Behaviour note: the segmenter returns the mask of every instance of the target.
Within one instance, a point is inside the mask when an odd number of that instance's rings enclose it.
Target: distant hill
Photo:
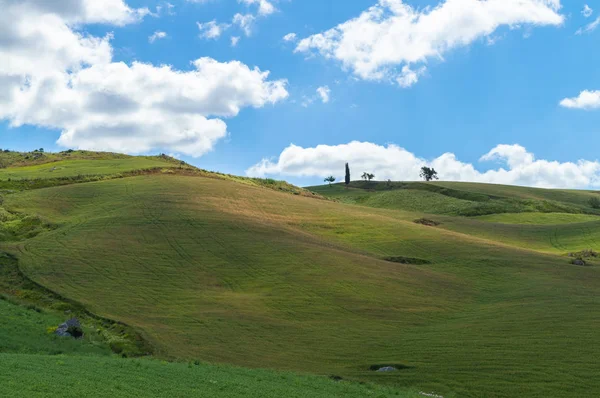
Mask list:
[[[600,243],[600,214],[588,201],[597,193],[454,183],[353,183],[348,189],[341,185],[310,187],[315,194],[282,182],[221,175],[159,158],[63,159],[60,170],[31,169],[31,165],[0,170],[0,184],[6,221],[0,224],[6,235],[0,249],[14,255],[25,276],[96,315],[129,325],[153,347],[153,355],[161,359],[218,363],[329,375],[450,396],[471,397],[515,397],[583,396],[600,390],[600,383],[592,376],[598,371],[596,330],[600,300],[600,262],[592,255]],[[388,364],[398,369],[390,373],[372,371]],[[395,390],[374,396],[391,396],[405,393]],[[587,266],[571,264],[580,256]],[[140,165],[147,161],[161,163],[156,166]],[[53,172],[66,172],[58,179]]]

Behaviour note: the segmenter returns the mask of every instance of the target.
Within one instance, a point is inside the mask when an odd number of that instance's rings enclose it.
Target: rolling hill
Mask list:
[[[598,248],[596,236],[600,233],[600,212],[588,204],[597,193],[452,183],[352,183],[348,189],[341,185],[310,187],[308,191],[270,180],[254,180],[205,172],[166,158],[136,158],[106,155],[109,159],[86,158],[84,153],[77,159],[56,161],[64,175],[57,178],[42,165],[12,165],[0,171],[5,219],[0,225],[5,234],[0,249],[15,256],[25,277],[97,316],[126,324],[152,346],[153,357],[178,361],[196,361],[338,376],[348,379],[461,397],[574,397],[599,392],[596,329],[600,324],[600,275],[594,259],[586,259],[590,267],[573,266],[567,253]],[[370,369],[392,364],[399,370],[382,374]],[[380,395],[409,394],[398,390],[381,390]],[[436,227],[414,222],[419,219],[435,220]],[[86,362],[80,355],[66,359],[74,364]],[[51,356],[39,357],[40,365],[53,362]],[[120,360],[96,355],[92,361]],[[23,361],[10,353],[5,361]],[[36,185],[25,184],[36,177]]]

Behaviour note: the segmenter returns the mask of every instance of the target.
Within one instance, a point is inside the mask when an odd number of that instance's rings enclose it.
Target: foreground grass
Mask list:
[[[571,267],[563,257],[518,248],[519,236],[509,229],[496,241],[497,223],[444,216],[438,229],[413,223],[419,213],[347,205],[275,192],[246,184],[211,178],[153,175],[15,193],[6,197],[5,204],[11,210],[45,217],[60,227],[8,248],[20,257],[22,269],[33,279],[79,302],[101,315],[125,322],[145,331],[161,357],[197,359],[261,368],[288,369],[410,387],[445,394],[453,392],[462,397],[526,397],[582,396],[599,390],[597,357],[600,353],[595,336],[600,318],[600,275],[597,268]],[[429,260],[429,265],[408,265],[381,261],[394,255]],[[374,364],[400,364],[405,368],[385,375],[367,370]],[[544,242],[544,237],[532,234],[532,242]],[[471,200],[480,196],[451,192]],[[583,245],[574,234],[571,247]]]
[[[166,396],[183,397],[362,397],[416,397],[418,394],[380,386],[336,381],[321,377],[202,364],[198,362],[182,363],[169,363],[151,359],[129,360],[112,355],[107,346],[88,338],[77,340],[56,336],[52,330],[65,319],[56,313],[43,311],[14,304],[4,299],[0,299],[0,395],[8,397],[81,397],[101,396],[122,397],[162,397]],[[86,330],[86,336],[93,331]]]
[[[338,382],[321,377],[219,366],[170,363],[148,360],[130,360],[108,357],[17,355],[0,353],[0,392],[3,396],[22,397],[89,397],[93,396],[128,397],[235,397],[278,398],[285,397],[296,398],[317,397],[329,398],[396,397],[403,398],[424,397],[417,393],[404,392],[393,388],[368,384],[361,385],[356,383]]]
[[[5,299],[0,299],[0,353],[50,354],[54,355],[66,353],[72,354],[101,355],[109,355],[112,351],[99,342],[88,338],[80,340],[68,339],[57,336],[53,333],[56,327],[67,319],[66,315],[62,317],[56,314],[11,303]],[[86,335],[92,331],[86,330]]]

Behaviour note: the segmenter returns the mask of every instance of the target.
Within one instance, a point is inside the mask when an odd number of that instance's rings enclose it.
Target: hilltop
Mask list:
[[[197,169],[167,157],[81,158],[38,164],[16,163],[0,171],[5,217],[0,230],[7,231],[0,250],[12,255],[24,277],[91,314],[88,322],[117,321],[149,345],[153,357],[177,361],[195,361],[327,375],[444,395],[514,397],[581,396],[600,389],[593,375],[597,372],[595,330],[599,317],[600,277],[595,258],[585,257],[586,267],[573,265],[571,254],[599,248],[600,214],[589,202],[598,193],[587,191],[547,190],[478,184],[444,183],[352,183],[348,189],[341,185],[313,187],[306,190],[281,182],[222,175]],[[399,370],[383,374],[370,369],[391,364]],[[126,355],[143,354],[131,340]],[[407,394],[406,390],[381,391],[380,396]]]

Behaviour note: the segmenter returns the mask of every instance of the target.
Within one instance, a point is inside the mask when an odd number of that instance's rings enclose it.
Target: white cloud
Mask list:
[[[39,15],[54,15],[69,25],[97,23],[121,26],[132,23],[138,22],[145,16],[150,14],[149,8],[132,9],[122,0],[104,0],[101,2],[94,0],[67,0],[59,1],[37,0],[2,0],[2,6],[3,12],[10,8],[10,12],[14,12],[26,14],[35,13]]]
[[[588,110],[600,108],[600,91],[592,91],[584,90],[576,97],[563,99],[560,103],[560,105],[567,108],[576,109],[584,109]]]
[[[231,45],[232,47],[236,47],[238,44],[241,38],[238,36],[233,36],[229,39],[231,40]]]
[[[561,7],[560,0],[447,0],[432,8],[415,9],[401,0],[379,0],[377,4],[368,9],[359,16],[322,33],[316,34],[301,40],[296,47],[295,52],[310,53],[317,52],[326,58],[340,61],[343,66],[362,79],[395,81],[407,85],[414,83],[415,75],[402,72],[405,66],[412,70],[411,65],[416,64],[424,65],[431,58],[442,58],[445,53],[455,48],[468,45],[477,39],[489,37],[501,26],[515,28],[522,25],[561,25],[565,19],[559,12]]]
[[[186,71],[138,62],[130,65],[112,60],[111,35],[99,38],[73,30],[69,21],[81,26],[86,20],[120,24],[127,20],[134,22],[143,12],[131,9],[120,1],[107,0],[100,11],[89,3],[100,4],[94,0],[70,0],[62,2],[2,0],[0,19],[0,119],[8,120],[11,126],[33,125],[60,130],[58,144],[68,147],[138,153],[158,149],[199,156],[211,150],[216,142],[227,135],[227,125],[219,118],[236,116],[243,107],[260,107],[287,98],[286,80],[268,81],[269,74],[236,61],[222,63],[210,58],[200,58],[192,63],[193,69]],[[89,16],[90,9],[99,12]]]
[[[167,37],[167,36],[166,32],[160,31],[155,31],[148,39],[150,43],[154,43],[157,39],[162,39]]]
[[[583,27],[577,30],[575,34],[580,35],[584,33],[590,33],[596,30],[600,24],[600,17],[597,18],[597,19]]]
[[[220,37],[224,31],[228,29],[231,26],[227,24],[220,24],[215,21],[217,20],[214,20],[204,23],[197,22],[197,25],[200,32],[199,37],[207,39],[216,39]]]
[[[283,38],[284,41],[289,42],[295,42],[297,40],[297,36],[296,33],[288,33],[290,34],[286,34]]]
[[[582,9],[582,14],[585,18],[589,18],[593,13],[593,9],[588,6],[590,5],[585,4],[583,10]]]
[[[244,32],[246,36],[250,36],[252,33],[253,26],[256,19],[253,15],[249,14],[243,15],[239,13],[234,15],[232,22],[240,27]]]
[[[276,9],[272,3],[267,0],[238,0],[238,2],[243,4],[250,5],[258,5],[258,11],[259,15],[266,16],[271,14],[275,12],[277,10]]]
[[[355,141],[345,144],[332,146],[322,145],[311,148],[303,148],[292,144],[283,150],[278,159],[274,160],[264,159],[246,171],[247,175],[261,177],[270,176],[319,177],[330,175],[343,178],[344,164],[348,161],[355,177],[365,171],[374,173],[378,180],[397,180],[404,181],[419,180],[420,167],[427,166],[433,167],[438,171],[440,179],[448,181],[465,181],[556,188],[600,187],[600,162],[583,160],[561,163],[556,161],[538,160],[524,148],[518,145],[499,145],[483,156],[480,161],[498,160],[507,166],[483,172],[479,171],[471,164],[459,161],[453,153],[446,153],[430,161],[421,158],[403,148],[392,144],[383,146],[372,143]]]
[[[410,87],[418,82],[419,77],[423,75],[426,71],[426,67],[420,67],[415,71],[411,69],[407,64],[402,67],[401,73],[397,76],[396,80],[399,86],[403,88],[407,88]]]
[[[323,86],[316,89],[317,93],[321,99],[322,102],[324,103],[328,103],[330,100],[330,95],[331,91],[329,87],[327,86]]]

